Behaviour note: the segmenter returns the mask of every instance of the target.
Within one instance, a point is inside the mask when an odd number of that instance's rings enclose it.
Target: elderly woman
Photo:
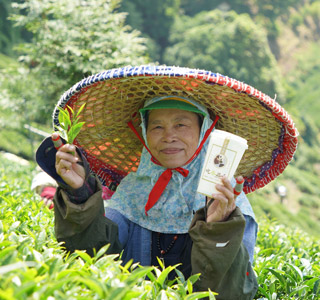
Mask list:
[[[107,113],[103,119],[94,120],[89,99],[94,99],[96,105],[100,105],[99,99],[106,99],[116,90],[129,103],[137,102],[129,111],[129,126],[144,146],[141,154],[135,150],[130,152],[123,141],[128,141],[128,132],[123,128],[117,127],[116,134],[112,135],[112,125],[102,138],[104,143],[95,148],[92,141],[86,145],[86,139],[81,140],[81,132],[78,138],[77,146],[68,144],[60,145],[58,151],[52,151],[52,143],[49,139],[41,145],[37,154],[37,159],[40,166],[57,179],[60,186],[55,196],[55,228],[57,239],[63,241],[67,250],[84,249],[91,253],[106,244],[110,244],[109,253],[119,253],[123,251],[122,259],[125,263],[131,259],[143,265],[158,265],[157,257],[163,258],[165,265],[174,265],[181,263],[180,269],[187,278],[193,273],[201,273],[200,280],[196,282],[196,289],[201,290],[211,289],[219,293],[218,299],[253,299],[257,289],[257,282],[251,266],[256,235],[256,225],[250,204],[242,192],[236,199],[233,186],[226,177],[222,177],[221,184],[216,185],[217,192],[207,197],[196,192],[201,169],[203,165],[207,146],[207,138],[214,128],[219,117],[215,117],[216,111],[209,112],[201,98],[201,80],[194,81],[179,95],[178,83],[184,85],[179,76],[169,90],[166,80],[172,84],[170,76],[155,72],[152,78],[145,79],[153,85],[146,88],[145,81],[133,70],[131,77],[139,80],[143,90],[149,91],[146,96],[141,92],[136,92],[139,88],[138,80],[132,80],[133,87],[128,86],[130,81],[126,78],[119,84],[113,70],[112,76],[108,75],[108,80],[114,79],[114,86],[106,80],[109,90],[107,94],[96,82],[85,83],[86,87],[79,93],[84,84],[72,88],[75,99],[68,92],[64,97],[80,103],[84,98],[88,105],[82,117],[91,116],[86,128],[94,128],[98,125],[124,121],[112,120],[108,114],[118,113],[127,102],[123,101],[118,110],[105,107]],[[130,166],[132,171],[125,174],[119,172],[121,161],[116,159],[110,161],[116,152],[121,159],[121,148],[130,160],[123,170]],[[106,188],[111,196],[114,184],[118,185],[115,192],[105,203],[105,212],[102,197],[102,190]],[[106,149],[107,163],[97,169],[97,158]],[[139,122],[135,109],[139,110],[141,123],[141,136],[133,124]],[[94,97],[86,95],[88,89],[99,90],[102,96],[93,93]],[[154,95],[154,91],[158,91],[161,85],[165,88],[167,96],[162,93]],[[51,138],[56,144],[59,139],[58,133],[54,133]],[[53,163],[48,163],[50,154],[54,155]],[[183,74],[181,79],[188,79],[189,75]],[[90,134],[91,141],[95,139],[95,134]],[[127,98],[123,95],[125,87],[127,91]],[[108,149],[115,149],[115,145],[119,146],[111,153]],[[98,176],[90,172],[90,167]],[[113,173],[111,183],[107,183]],[[102,188],[100,181],[106,186]],[[112,137],[107,141],[108,134]]]

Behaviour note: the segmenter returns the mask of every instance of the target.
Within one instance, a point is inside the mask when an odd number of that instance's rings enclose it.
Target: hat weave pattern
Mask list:
[[[76,113],[82,104],[86,103],[85,109],[81,112],[80,117],[85,124],[74,143],[79,147],[88,160],[92,170],[102,179],[103,183],[108,186],[112,183],[118,184],[128,173],[137,170],[142,149],[142,144],[128,127],[127,122],[132,121],[135,128],[139,129],[140,120],[138,111],[148,99],[161,96],[179,96],[192,99],[207,107],[212,116],[219,115],[220,119],[216,128],[227,131],[245,138],[248,143],[248,149],[245,153],[236,172],[236,176],[241,175],[245,178],[244,192],[248,193],[264,186],[281,174],[292,159],[296,149],[298,140],[298,133],[290,116],[275,100],[247,84],[219,74],[208,71],[177,67],[157,66],[145,66],[133,67],[129,66],[105,71],[82,80],[62,95],[57,106],[64,108],[69,105]],[[59,111],[56,106],[53,115],[54,125],[59,125]]]

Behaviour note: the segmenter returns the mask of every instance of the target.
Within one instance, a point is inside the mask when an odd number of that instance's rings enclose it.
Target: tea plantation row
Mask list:
[[[3,158],[0,153],[0,299],[128,299],[199,299],[205,297],[215,299],[214,292],[197,293],[193,292],[193,284],[197,279],[197,275],[186,280],[176,269],[177,279],[173,281],[167,281],[167,275],[174,267],[164,267],[160,269],[152,267],[143,267],[129,264],[123,267],[117,256],[103,256],[104,248],[92,258],[82,251],[67,255],[55,240],[53,229],[53,212],[42,205],[39,197],[30,190],[31,180],[34,172],[34,166],[22,166]],[[320,244],[318,240],[295,228],[287,228],[267,218],[263,218],[259,221],[259,229],[258,240],[256,248],[254,269],[258,277],[259,287],[256,299],[320,299]]]

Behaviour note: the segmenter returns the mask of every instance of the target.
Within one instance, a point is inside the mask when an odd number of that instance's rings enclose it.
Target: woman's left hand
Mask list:
[[[222,184],[216,184],[216,188],[219,193],[212,194],[212,198],[207,197],[207,205],[213,197],[214,201],[207,209],[207,217],[206,222],[219,222],[227,220],[232,212],[235,210],[236,206],[235,202],[236,196],[234,193],[234,190],[230,182],[226,177],[222,177]],[[240,175],[237,179],[237,181],[242,181],[243,179]]]

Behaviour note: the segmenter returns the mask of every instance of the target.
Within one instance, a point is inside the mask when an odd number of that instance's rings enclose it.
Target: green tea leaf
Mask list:
[[[93,260],[91,256],[85,252],[77,250],[74,252],[78,254],[77,255],[83,259],[83,261],[91,265],[93,264]]]
[[[169,266],[163,270],[157,280],[157,283],[159,283],[159,285],[163,287],[164,283],[167,278],[169,274],[169,273],[175,269],[175,266]]]
[[[195,300],[209,297],[210,300],[217,299],[215,298],[213,293],[208,291],[209,292],[200,292],[194,293],[191,295],[186,296],[184,299],[187,300]]]
[[[316,296],[317,295],[320,293],[320,279],[318,279],[315,283],[313,288],[313,292]]]
[[[26,261],[25,262],[21,261],[9,265],[1,266],[0,267],[0,274],[2,275],[10,272],[17,269],[24,269],[24,268],[36,266],[37,264],[36,262]]]
[[[187,280],[187,285],[188,293],[191,294],[192,294],[193,290],[193,286],[190,280]]]
[[[281,272],[279,271],[273,270],[275,269],[268,268],[268,269],[280,282],[283,287],[284,287],[286,283],[285,280],[284,273],[282,270]]]
[[[69,131],[69,136],[68,141],[71,145],[72,144],[74,140],[81,130],[82,126],[86,123],[85,122],[81,122],[76,124],[75,124],[71,127]]]
[[[67,106],[67,109],[69,120],[71,117],[72,116],[74,115],[74,110],[72,109],[73,108],[68,105]],[[70,114],[69,112],[70,110]],[[71,112],[71,116],[70,115]]]
[[[77,118],[81,112],[84,108],[86,104],[84,102],[83,106],[82,104],[78,111],[76,115]]]
[[[303,275],[301,270],[296,266],[290,263],[288,263],[287,266],[288,266],[295,272],[293,273],[298,275],[298,278],[297,279],[303,280]]]
[[[96,280],[92,277],[84,277],[86,278],[81,277],[77,277],[72,279],[77,282],[82,283],[88,287],[91,290],[98,294],[100,299],[104,299],[105,297],[105,285],[101,282],[98,280]]]
[[[67,108],[65,109],[58,107],[59,111],[60,111],[59,116],[59,121],[60,125],[63,129],[68,130],[69,127],[71,127],[71,121],[70,114]]]
[[[80,108],[75,117],[74,115],[74,111],[71,107],[67,105],[65,109],[58,107],[59,111],[59,115],[58,118],[60,125],[60,126],[55,125],[55,128],[59,131],[61,135],[67,142],[67,143],[72,144],[77,136],[80,132],[82,127],[85,123],[86,122],[79,122],[79,115],[85,106],[85,104],[83,104]]]

